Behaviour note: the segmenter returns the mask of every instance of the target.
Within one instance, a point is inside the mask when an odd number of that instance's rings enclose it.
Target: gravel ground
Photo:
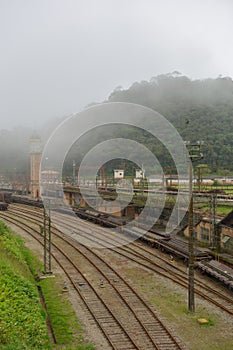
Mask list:
[[[187,291],[167,279],[161,277],[150,271],[132,264],[129,260],[123,260],[120,264],[118,258],[111,253],[104,252],[105,258],[115,267],[119,269],[120,273],[129,279],[134,287],[145,299],[149,301],[160,317],[164,322],[183,342],[190,350],[233,350],[233,341],[232,337],[233,331],[233,317],[225,313],[215,306],[196,296],[195,303],[196,310],[194,314],[190,314],[187,310]],[[206,318],[211,321],[208,326],[202,326],[197,322],[198,318]]]

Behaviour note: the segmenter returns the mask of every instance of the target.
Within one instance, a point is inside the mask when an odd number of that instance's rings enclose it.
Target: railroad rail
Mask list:
[[[189,257],[188,245],[187,243],[170,236],[169,234],[152,229],[150,229],[145,235],[145,230],[139,227],[134,229],[124,228],[123,224],[127,223],[126,219],[122,218],[114,218],[114,219],[110,216],[106,217],[97,212],[91,211],[77,210],[75,211],[79,218],[89,219],[95,223],[109,227],[119,227],[123,233],[128,234],[134,236],[155,248],[158,248],[164,251],[182,258],[188,261]],[[211,260],[208,252],[195,248],[194,253],[195,259],[199,261],[202,260]]]
[[[117,248],[112,250],[133,261],[159,274],[164,277],[168,278],[179,284],[183,287],[187,288],[187,277],[183,270],[171,263],[168,263],[167,259],[160,259],[158,263],[155,262],[155,256],[152,250],[148,251],[149,247],[143,246],[138,243],[139,242],[135,242],[130,244],[130,246]],[[205,285],[202,280],[196,280],[196,288],[195,293],[212,303],[226,312],[232,315],[233,313],[233,306],[231,297],[224,296],[224,292],[220,292],[214,289],[213,285],[209,286]],[[114,241],[117,243],[117,237],[109,234],[106,229],[100,228],[97,226],[95,226],[95,236],[90,236],[90,230],[84,227],[87,226],[87,222],[83,222],[83,226],[79,220],[79,235],[82,230],[84,235],[89,235],[92,240],[96,238],[96,236],[101,235],[101,240],[105,235],[105,239],[109,239],[110,242]],[[42,213],[35,212],[27,214],[23,213],[28,218],[32,220],[36,221],[34,214],[42,219]],[[67,217],[64,216],[64,223],[63,223],[68,230],[73,232],[74,227],[71,226]],[[167,265],[169,265],[169,270],[167,266],[161,266],[161,261]],[[122,245],[122,235],[120,238],[120,242]],[[20,209],[17,208],[16,215]],[[76,236],[72,232],[72,237]],[[33,219],[30,215],[34,215]],[[100,240],[98,237],[98,243]],[[27,213],[28,213],[29,209],[28,208]]]
[[[136,263],[162,276],[169,279],[183,287],[188,288],[188,279],[184,270],[179,268],[172,263],[170,263],[165,259],[160,258],[158,263],[155,262],[155,256],[152,251],[149,251],[144,245],[142,246],[137,242],[131,242],[129,246],[120,247],[116,248],[107,248],[110,250],[117,253],[126,258],[131,260]],[[227,313],[233,316],[233,302],[231,296],[224,295],[224,291],[219,292],[219,291],[214,289],[213,285],[209,286],[200,279],[195,279],[195,293],[201,297],[207,300]],[[107,232],[107,238],[111,244],[113,240],[117,244],[123,244],[122,237],[117,239],[116,236],[113,236]],[[74,227],[68,224],[68,221],[64,219],[64,228],[70,228],[73,232]],[[103,232],[102,228],[100,234],[102,241],[104,236],[106,236]],[[85,228],[79,223],[79,236],[80,234],[80,229],[85,230]],[[95,237],[90,237],[90,240],[95,240],[97,233],[95,229]],[[161,262],[165,263],[166,266],[161,266]],[[100,238],[97,239],[98,244],[100,244]],[[86,231],[85,235],[89,233],[90,235],[90,231]],[[104,242],[103,247],[106,247],[106,242]],[[129,243],[126,240],[125,243]],[[167,264],[169,266],[168,270]]]
[[[56,255],[63,256],[72,266],[72,271],[67,274],[77,276],[80,281],[85,283],[84,288],[81,287],[83,295],[83,299],[91,305],[96,305],[96,310],[92,312],[95,318],[103,320],[98,322],[103,332],[108,339],[113,349],[181,349],[185,348],[181,344],[169,331],[153,311],[125,280],[108,264],[99,256],[90,249],[70,240],[68,237],[63,237],[53,230],[54,237],[53,246],[53,257],[58,259]],[[80,267],[80,262],[76,264],[77,258],[77,254],[85,259],[85,270],[87,267],[87,260],[92,269],[97,270],[99,275],[109,284],[106,290],[111,289],[111,293],[118,302],[114,307],[109,298],[109,292],[104,296],[103,290],[99,291],[90,279],[86,277]],[[6,220],[18,225],[23,229],[27,228],[31,235],[36,236],[42,244],[42,237],[38,237],[38,232],[29,225],[14,217],[12,219],[12,212],[1,216]],[[100,299],[108,306],[108,314],[99,308]],[[110,317],[111,313],[120,323],[122,327],[121,331],[116,330],[116,319],[114,322]],[[98,296],[98,303],[93,298],[93,287],[95,291],[95,296]],[[135,329],[139,331],[135,336]],[[128,315],[125,319],[121,316]],[[68,262],[64,263],[63,269]],[[132,325],[128,324],[131,319]],[[124,337],[122,334],[124,329]],[[130,340],[126,337],[130,336]],[[85,288],[87,283],[88,288]],[[92,293],[89,292],[92,288]]]
[[[175,237],[171,237],[165,233],[161,234],[152,230],[144,234],[140,228],[136,228],[132,231],[129,229],[124,229],[122,225],[119,225],[119,219],[115,217],[116,221],[114,225],[110,225],[112,227],[116,227],[118,226],[121,230],[121,232],[125,232],[126,234],[130,234],[134,236],[138,236],[138,239],[153,247],[161,250],[170,254],[178,257],[184,259],[185,263],[189,258],[188,247],[187,243],[177,239]],[[211,260],[211,256],[205,251],[195,248],[195,261]],[[79,217],[87,219],[87,217],[87,215],[91,215],[93,218],[93,211],[90,211],[90,214],[86,214],[82,209],[81,212],[85,214],[86,216],[78,215]],[[99,224],[99,221],[91,220],[92,221]],[[94,212],[99,219],[99,214]],[[105,222],[109,220],[108,216],[105,221]],[[229,284],[229,288],[231,288],[231,284]],[[106,226],[110,227],[108,225],[103,225]],[[217,275],[215,276],[218,280]],[[219,279],[221,281],[223,279]]]

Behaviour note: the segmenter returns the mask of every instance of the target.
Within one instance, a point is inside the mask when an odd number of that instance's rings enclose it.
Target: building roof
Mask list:
[[[232,227],[233,229],[233,210],[225,216],[219,223],[219,225],[223,225],[225,226]]]

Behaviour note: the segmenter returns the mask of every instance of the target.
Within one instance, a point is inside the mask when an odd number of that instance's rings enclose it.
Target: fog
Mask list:
[[[137,81],[147,80],[156,75],[176,70],[194,79],[223,76],[233,76],[233,48],[231,44],[233,28],[232,15],[233,6],[232,1],[202,0],[195,1],[187,0],[144,1],[136,0],[122,1],[96,0],[52,0],[48,1],[26,0],[0,0],[0,41],[1,45],[0,68],[0,94],[1,98],[0,109],[0,129],[10,129],[22,126],[32,129],[44,128],[47,122],[51,120],[58,121],[71,113],[83,110],[88,103],[105,101],[113,90],[120,85],[125,89]]]
[[[115,89],[106,101],[113,103],[117,102],[137,103],[157,111],[173,124],[184,140],[196,141],[201,140],[205,142],[204,152],[204,163],[216,170],[220,168],[232,169],[233,137],[232,127],[233,121],[233,80],[228,77],[220,77],[212,79],[193,80],[176,72],[153,77],[148,81],[136,82],[128,89],[119,88]],[[118,138],[124,138],[140,142],[154,153],[163,167],[168,168],[173,164],[165,148],[146,132],[144,123],[142,129],[132,128],[119,124],[94,127],[95,122],[99,120],[98,112],[93,112],[91,123],[92,127],[78,139],[77,135],[83,127],[83,123],[77,122],[76,126],[70,128],[68,132],[61,128],[63,134],[59,134],[61,142],[57,143],[60,147],[65,138],[71,142],[70,151],[64,165],[67,173],[71,172],[73,159],[78,166],[87,152],[103,141]],[[8,178],[20,177],[25,177],[29,170],[29,140],[33,131],[31,127],[15,127],[10,130],[0,130],[0,144],[1,148],[0,157],[0,174]],[[61,117],[48,122],[37,128],[37,132],[40,136],[43,146],[57,125],[65,118]],[[109,123],[114,115],[118,122],[119,117],[116,111],[108,114]],[[71,135],[73,131],[77,137],[77,143],[72,146]],[[55,147],[53,157],[57,154],[60,158],[61,151]],[[167,134],[171,142],[171,134],[168,130]],[[132,152],[126,147],[128,155]],[[95,108],[88,111],[94,111],[99,108]],[[128,120],[124,114],[125,122]],[[115,150],[112,154],[114,159]],[[138,151],[135,147],[134,153]]]

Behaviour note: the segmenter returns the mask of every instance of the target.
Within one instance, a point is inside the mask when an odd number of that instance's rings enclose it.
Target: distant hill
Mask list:
[[[150,81],[144,81],[134,83],[129,89],[125,90],[119,87],[112,92],[108,99],[109,102],[128,102],[140,104],[146,106],[159,112],[171,122],[178,130],[184,140],[189,140],[194,141],[201,140],[205,141],[204,154],[204,162],[211,166],[233,168],[233,82],[231,77],[219,77],[215,79],[193,80],[176,72],[171,74],[159,75],[150,79]]]
[[[130,88],[125,90],[119,87],[114,90],[105,102],[128,102],[140,104],[156,110],[169,120],[178,130],[184,140],[196,141],[201,140],[206,141],[203,149],[204,157],[203,163],[207,164],[213,169],[221,173],[219,166],[233,172],[233,82],[231,77],[219,77],[215,79],[192,80],[178,72],[175,73],[155,76],[148,81],[135,82]],[[74,144],[65,162],[65,169],[66,173],[72,173],[72,163],[75,158],[77,166],[87,151],[97,144],[112,137],[130,138],[139,140],[155,153],[164,168],[172,166],[172,160],[161,145],[153,140],[145,132],[141,134],[137,130],[124,127],[118,127],[107,126],[100,130],[95,130],[83,136],[78,144]],[[23,127],[10,130],[0,130],[0,174],[12,179],[16,177],[28,177],[29,171],[29,140],[33,131]],[[61,119],[50,122],[38,131],[44,143]],[[119,164],[113,161],[109,172]]]

